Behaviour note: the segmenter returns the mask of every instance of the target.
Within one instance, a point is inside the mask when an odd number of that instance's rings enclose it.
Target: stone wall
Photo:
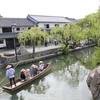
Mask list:
[[[100,66],[96,68],[91,71],[90,72],[88,75],[87,80],[86,81],[89,88],[92,94],[94,100],[100,100]]]
[[[54,48],[56,49],[45,50],[47,51],[36,52],[35,54],[35,58],[33,59],[43,57],[43,55],[45,59],[46,57],[46,56],[50,55],[48,56],[56,56],[57,54],[58,51],[59,53],[59,48]],[[32,53],[25,53],[27,54],[17,55],[17,57],[19,61],[28,59],[32,58]],[[11,56],[9,57],[4,57],[8,60],[6,61],[12,63],[16,61],[16,57],[15,56]]]

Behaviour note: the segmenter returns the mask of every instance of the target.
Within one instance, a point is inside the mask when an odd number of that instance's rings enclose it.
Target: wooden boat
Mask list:
[[[51,61],[45,65],[48,66],[42,71],[40,71],[40,73],[34,76],[29,78],[29,79],[25,81],[21,81],[21,79],[20,78],[16,79],[16,87],[13,83],[12,87],[10,87],[10,83],[8,83],[3,86],[2,87],[2,88],[7,90],[14,91],[28,84],[28,83],[32,83],[31,82],[45,74],[45,73],[49,71],[51,63]]]

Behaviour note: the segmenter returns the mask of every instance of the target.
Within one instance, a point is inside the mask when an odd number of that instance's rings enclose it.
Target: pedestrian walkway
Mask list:
[[[58,44],[60,45],[49,44],[48,46],[41,45],[40,47],[38,46],[35,47],[35,52],[39,52],[51,49],[58,48],[62,45]],[[6,52],[11,53],[15,53],[15,49],[10,49],[12,50],[0,50],[0,55],[3,56],[3,53]],[[33,52],[33,47],[31,46],[27,46],[29,47],[25,47],[28,52],[31,53]],[[18,47],[17,50],[19,49]]]

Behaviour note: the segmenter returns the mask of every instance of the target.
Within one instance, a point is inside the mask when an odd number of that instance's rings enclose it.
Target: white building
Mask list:
[[[26,18],[0,18],[0,48],[13,49],[14,47],[14,39],[15,37],[16,45],[17,47],[19,44],[18,39],[17,41],[17,36],[19,32],[26,31],[35,25],[37,25],[35,23]],[[12,24],[15,23],[16,26],[13,32],[12,28]]]
[[[52,16],[36,15],[28,15],[27,18],[0,18],[0,48],[13,49],[14,47],[14,39],[15,37],[16,45],[17,47],[19,44],[17,37],[19,32],[27,31],[28,30],[32,27],[34,26],[38,26],[38,27],[42,29],[40,30],[45,30],[49,32],[50,32],[50,29],[56,26],[62,26],[67,23],[70,22],[69,20],[64,17],[58,16]],[[13,31],[11,26],[14,22],[16,26],[14,30],[15,31]]]
[[[37,15],[28,15],[27,18],[36,23],[40,29],[41,28],[43,30],[51,31],[50,30],[50,29],[56,26],[62,26],[67,23],[69,22],[71,22],[64,17],[58,16],[51,16]]]

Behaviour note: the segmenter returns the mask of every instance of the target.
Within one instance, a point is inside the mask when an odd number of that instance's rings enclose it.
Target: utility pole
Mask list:
[[[11,25],[14,36],[14,47],[15,51],[16,63],[18,61],[17,54],[16,46],[15,35],[15,31],[16,25],[13,21],[13,24]]]

